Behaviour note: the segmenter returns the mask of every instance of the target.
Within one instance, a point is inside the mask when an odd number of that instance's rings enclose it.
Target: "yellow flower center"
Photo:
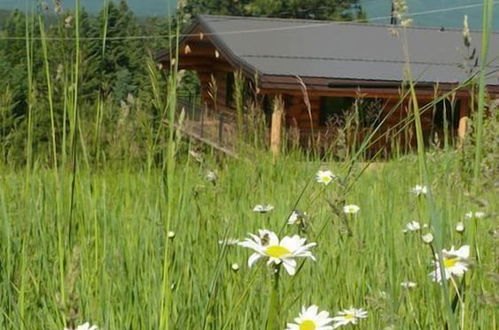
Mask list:
[[[302,322],[299,327],[299,330],[313,330],[317,329],[316,323],[314,321],[310,320],[306,320]]]
[[[356,319],[355,318],[355,314],[351,313],[348,313],[344,315],[344,318],[348,320]]]
[[[332,180],[330,176],[324,176],[321,178],[322,182],[327,183],[331,182],[331,180]]]
[[[282,258],[282,257],[290,254],[291,252],[286,248],[282,246],[278,245],[273,245],[266,248],[266,254],[271,257],[276,258]]]
[[[455,257],[451,258],[444,258],[443,264],[446,269],[449,268],[453,267],[459,260],[459,258]]]

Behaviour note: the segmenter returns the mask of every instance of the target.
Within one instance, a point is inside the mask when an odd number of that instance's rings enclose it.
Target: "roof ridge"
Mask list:
[[[269,17],[251,16],[243,16],[221,15],[202,14],[197,16],[203,19],[206,18],[213,18],[241,20],[242,19],[260,21],[289,22],[299,22],[311,24],[321,24],[325,25],[330,24],[335,24],[362,26],[385,28],[399,28],[402,26],[383,23],[379,23],[354,21],[328,20],[317,20],[309,19],[289,18]],[[444,32],[448,31],[455,32],[462,32],[463,29],[432,26],[410,26],[406,29],[413,30],[424,30]],[[482,33],[482,30],[473,29],[469,31],[475,33]],[[499,35],[499,31],[492,30],[490,34],[495,34]]]

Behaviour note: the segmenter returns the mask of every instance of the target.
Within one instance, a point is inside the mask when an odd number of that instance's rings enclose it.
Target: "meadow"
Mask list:
[[[239,141],[238,157],[229,157],[190,141],[172,124],[177,114],[177,93],[181,88],[175,68],[165,75],[153,63],[131,55],[140,65],[141,76],[113,69],[108,75],[98,73],[115,49],[134,56],[140,43],[125,46],[126,34],[108,40],[95,37],[80,40],[80,30],[99,36],[109,31],[135,32],[112,25],[113,17],[132,17],[127,8],[110,6],[96,19],[79,13],[78,0],[74,15],[58,17],[60,27],[45,28],[43,18],[16,13],[12,19],[17,35],[1,41],[15,49],[3,58],[20,61],[25,66],[4,65],[3,69],[20,80],[8,80],[6,92],[0,95],[1,124],[0,155],[0,329],[60,329],[93,330],[134,329],[255,329],[328,330],[339,327],[365,329],[496,329],[499,315],[498,222],[499,204],[497,160],[497,112],[486,118],[485,57],[481,58],[479,71],[466,82],[478,100],[465,144],[458,147],[446,143],[442,148],[429,148],[423,137],[414,81],[407,80],[407,96],[413,103],[410,124],[417,136],[417,152],[394,155],[376,162],[360,157],[369,140],[340,160],[334,152],[320,156],[300,150],[284,150],[279,156]],[[492,0],[484,0],[484,49],[492,19]],[[172,44],[180,31],[170,30]],[[89,59],[100,59],[95,67]],[[129,91],[135,84],[143,89]],[[110,88],[105,81],[118,83]],[[47,38],[46,31],[58,38]]]
[[[172,203],[168,204],[166,180],[162,172],[129,169],[82,171],[75,176],[74,187],[71,172],[40,169],[25,172],[3,168],[0,180],[1,250],[0,327],[4,329],[59,329],[88,321],[104,329],[158,329],[162,318],[163,267],[167,266],[170,292],[169,320],[171,329],[264,329],[269,318],[269,309],[276,313],[278,328],[282,329],[297,316],[302,306],[316,305],[332,314],[350,306],[366,309],[368,317],[359,321],[358,329],[442,329],[453,323],[463,329],[497,329],[497,239],[498,191],[469,196],[460,179],[458,157],[450,153],[430,156],[431,195],[416,195],[410,190],[421,182],[416,157],[408,157],[365,169],[361,163],[350,164],[302,162],[290,156],[275,160],[265,154],[252,162],[241,160],[217,161],[208,154],[201,164],[190,157],[179,160],[172,181]],[[311,250],[317,261],[304,260],[293,277],[281,270],[278,286],[279,305],[274,309],[270,308],[273,281],[271,269],[262,261],[249,269],[247,261],[251,251],[240,246],[220,243],[228,238],[241,240],[260,229],[270,229],[281,236],[297,234],[319,244]],[[461,296],[455,301],[456,289],[449,280],[445,287],[433,281],[429,273],[434,269],[432,248],[458,248],[465,244],[471,244],[470,269],[461,280],[455,279]],[[315,172],[328,167],[339,178],[326,186],[315,181]],[[357,204],[361,211],[344,219],[331,205]],[[286,224],[294,208],[308,213],[304,226]],[[275,209],[267,213],[252,212],[253,206],[261,203],[274,205]],[[467,219],[464,215],[470,211],[485,211],[486,218]],[[431,197],[438,223],[431,223],[427,208]],[[402,232],[410,221],[420,221],[421,230]],[[423,242],[421,236],[431,231],[436,239],[430,245]],[[205,177],[208,170],[217,171],[216,182]],[[400,284],[406,281],[416,282],[415,288],[405,288]],[[464,232],[456,231],[457,222],[464,222]],[[166,229],[165,222],[169,211],[172,219]]]

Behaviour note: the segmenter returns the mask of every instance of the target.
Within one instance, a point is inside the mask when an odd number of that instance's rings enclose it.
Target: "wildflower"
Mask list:
[[[468,23],[468,19],[467,15],[464,15],[463,26],[463,30],[462,32],[465,46],[468,47],[470,47],[471,43],[471,37]]]
[[[424,243],[429,244],[431,244],[432,243],[434,238],[432,234],[430,233],[426,233],[428,234],[422,235],[422,239]]]
[[[298,317],[294,319],[294,323],[288,323],[286,330],[331,330],[334,328],[328,325],[333,319],[329,317],[329,313],[326,311],[322,311],[318,313],[318,306],[312,305],[307,308],[303,305],[301,312]]]
[[[417,196],[424,195],[426,195],[428,193],[428,189],[427,186],[417,185],[416,184],[410,191]]]
[[[236,245],[241,241],[238,239],[230,238],[226,238],[228,239],[220,240],[219,239],[218,244],[224,246],[232,246]]]
[[[404,27],[408,27],[411,25],[412,21],[407,15],[408,11],[408,7],[405,0],[395,0],[393,3],[393,13],[395,18],[399,21],[401,26]]]
[[[413,21],[412,19],[408,18],[401,20],[400,25],[403,27],[410,27]]]
[[[360,208],[359,206],[352,204],[350,205],[345,205],[343,208],[343,212],[346,214],[355,214],[359,212]]]
[[[406,224],[406,228],[403,231],[404,233],[418,231],[421,229],[421,226],[419,222],[415,221],[412,221]]]
[[[65,22],[64,26],[67,30],[68,29],[72,27],[73,16],[70,15],[68,16],[64,19],[64,24]]]
[[[218,176],[216,172],[210,170],[206,172],[205,178],[206,180],[214,184],[215,184],[218,178]]]
[[[409,289],[413,288],[417,286],[417,283],[409,281],[403,281],[405,282],[401,282],[401,284],[400,284],[403,288],[408,289]]]
[[[257,204],[253,209],[254,212],[261,213],[267,213],[273,210],[274,208],[274,206],[269,204],[267,205],[263,205]]]
[[[56,14],[61,14],[63,12],[62,1],[63,0],[54,0],[54,10]]]
[[[334,327],[334,329],[338,328],[338,327],[350,324],[357,324],[359,320],[360,319],[367,318],[367,311],[366,311],[362,309],[353,308],[351,307],[350,309],[346,309],[338,313],[338,316],[334,317],[333,320],[335,322]]]
[[[296,258],[300,257],[315,260],[315,258],[309,250],[312,247],[316,246],[316,243],[311,243],[305,244],[307,238],[302,238],[297,235],[291,236],[286,236],[280,240],[275,233],[267,230],[260,230],[259,235],[249,234],[251,238],[247,238],[238,244],[241,246],[249,248],[255,251],[248,260],[248,266],[250,267],[258,260],[263,257],[267,257],[269,265],[273,263],[277,265],[282,263],[289,275],[294,275],[296,270]]]
[[[293,211],[288,219],[288,222],[286,222],[290,225],[292,225],[298,222],[303,222],[306,218],[308,213],[297,210],[293,210]]]
[[[484,213],[486,212],[481,211],[473,212],[471,211],[467,213],[466,212],[465,217],[469,219],[475,219],[473,218],[479,219],[484,218],[486,214]]]
[[[457,232],[461,233],[464,232],[465,228],[463,222],[458,222],[455,228]]]
[[[168,231],[167,236],[170,240],[171,239],[175,238],[175,234],[176,236],[175,232],[171,231]]]
[[[469,245],[464,245],[456,251],[453,245],[450,250],[442,250],[443,259],[442,263],[444,267],[444,275],[446,279],[456,276],[461,277],[468,269]],[[442,280],[442,276],[440,268],[439,256],[436,253],[436,260],[433,262],[436,269],[429,274],[433,280],[440,283]]]
[[[336,179],[336,176],[329,170],[324,170],[326,171],[319,170],[316,174],[316,181],[321,184],[326,185],[330,184],[332,181]]]
[[[92,325],[92,327],[89,322],[87,322],[81,325],[80,325],[73,329],[74,328],[64,328],[64,330],[98,330],[98,327],[96,325]]]
[[[238,264],[237,263],[233,263],[231,266],[231,269],[235,272],[239,271],[240,268]]]

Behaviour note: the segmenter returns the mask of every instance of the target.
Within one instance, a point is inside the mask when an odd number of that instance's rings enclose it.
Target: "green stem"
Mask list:
[[[486,86],[485,71],[487,67],[487,57],[489,40],[493,15],[493,8],[494,10],[493,0],[484,0],[483,13],[483,28],[482,37],[481,58],[479,79],[478,108],[476,126],[476,138],[475,155],[473,171],[473,190],[476,194],[477,187],[477,183],[480,172],[480,166],[482,154],[483,126],[483,122],[485,103],[485,92]]]
[[[274,272],[272,275],[272,286],[271,290],[270,301],[268,310],[266,330],[272,330],[279,329],[279,276],[280,266],[276,266],[273,270]]]

